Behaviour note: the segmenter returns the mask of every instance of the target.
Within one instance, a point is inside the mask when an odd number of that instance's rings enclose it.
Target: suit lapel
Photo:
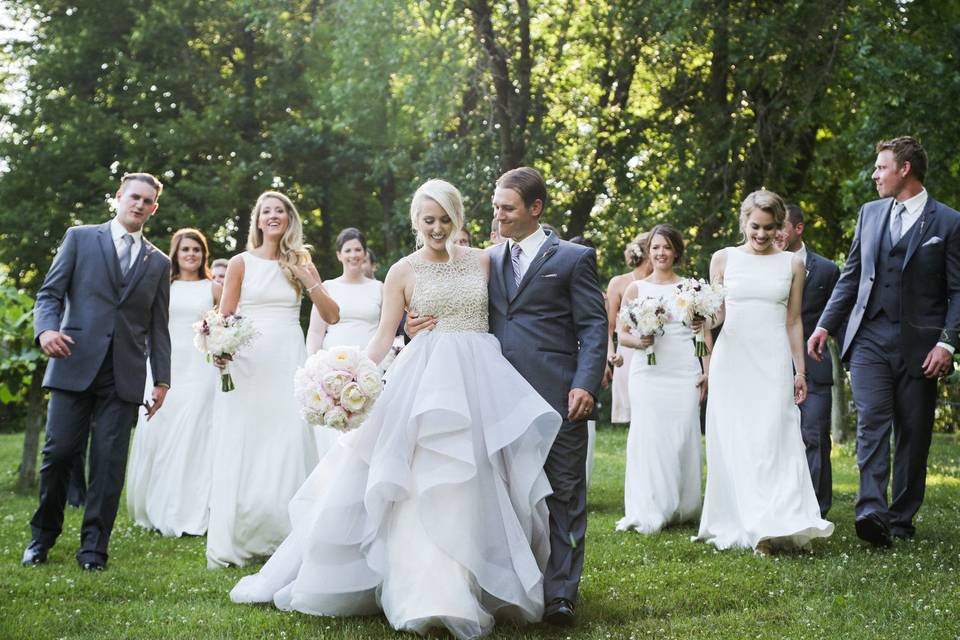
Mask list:
[[[112,235],[110,231],[110,223],[108,222],[99,226],[98,235],[98,241],[105,263],[105,267],[112,285],[115,291],[119,291],[120,287],[121,275],[119,269],[119,262],[116,253],[116,248],[113,242]]]
[[[511,302],[517,298],[524,290],[531,281],[536,278],[537,274],[543,266],[557,250],[559,246],[559,242],[553,234],[549,234],[541,246],[537,254],[524,275],[515,293],[511,298]]]
[[[133,272],[130,276],[129,282],[123,289],[121,297],[121,302],[126,300],[142,278],[147,269],[149,259],[157,249],[143,238],[141,245],[141,249],[132,267]]]
[[[878,254],[883,241],[882,234],[889,233],[889,223],[890,213],[893,207],[894,199],[890,198],[888,203],[879,205],[880,215],[875,216],[875,227],[868,236],[872,241],[867,249],[869,249],[869,255],[865,257],[864,262],[868,262],[872,265],[876,263]]]
[[[816,267],[816,262],[813,258],[813,254],[808,247],[805,258],[805,263],[806,275],[804,288],[806,289],[809,286],[813,279],[812,277]]]
[[[917,227],[916,231],[911,238],[905,256],[902,269],[906,267],[915,252],[925,239],[932,231],[933,224],[936,211],[936,202],[929,195],[924,210],[921,214],[919,219],[915,224]]]

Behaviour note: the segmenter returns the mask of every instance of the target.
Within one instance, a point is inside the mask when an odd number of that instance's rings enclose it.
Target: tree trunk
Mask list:
[[[847,423],[847,408],[848,400],[846,375],[840,359],[839,350],[834,340],[829,339],[828,346],[833,366],[834,383],[832,389],[831,434],[833,442],[839,444],[847,441],[850,435]]]
[[[40,434],[45,422],[44,391],[42,387],[44,368],[38,365],[32,376],[30,388],[26,397],[28,410],[24,436],[24,441],[21,464],[19,470],[16,489],[21,492],[28,492],[35,488],[36,484],[37,464],[39,449]]]

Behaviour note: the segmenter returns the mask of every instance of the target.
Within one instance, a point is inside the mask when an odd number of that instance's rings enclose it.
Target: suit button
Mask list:
[[[513,320],[513,316],[512,315],[508,315],[507,318],[508,321],[512,321]]]

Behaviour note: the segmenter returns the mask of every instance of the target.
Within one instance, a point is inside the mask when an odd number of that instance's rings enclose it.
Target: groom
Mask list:
[[[162,184],[153,176],[144,172],[124,175],[116,196],[116,216],[106,223],[69,228],[37,296],[34,311],[35,339],[50,360],[42,383],[50,392],[40,479],[40,504],[31,521],[32,539],[22,558],[24,567],[43,563],[62,530],[68,483],[74,462],[90,438],[89,479],[77,561],[83,570],[103,570],[106,566],[108,545],[123,485],[130,433],[143,399],[148,354],[155,384],[150,402],[144,403],[149,420],[162,405],[170,380],[170,340],[167,323],[171,260],[143,237],[142,226],[156,210]]]
[[[544,468],[554,492],[546,501],[550,513],[551,551],[544,577],[545,621],[555,624],[571,624],[583,565],[586,524],[586,484],[587,422],[593,415],[606,360],[607,321],[598,277],[594,250],[560,240],[540,227],[539,218],[547,202],[546,183],[540,174],[529,166],[508,171],[497,180],[493,203],[500,234],[508,241],[492,247],[489,289],[489,312],[491,332],[500,340],[504,356],[564,419]]]
[[[914,138],[901,137],[879,143],[873,179],[881,199],[862,205],[852,243],[841,277],[808,343],[808,352],[820,360],[828,333],[835,335],[849,313],[849,321],[840,354],[849,364],[857,417],[857,455],[860,477],[855,526],[858,537],[876,546],[890,546],[893,537],[909,538],[914,535],[913,519],[923,501],[927,463],[936,403],[938,378],[953,372],[953,353],[960,343],[960,213],[932,198],[923,187],[927,165],[927,153]],[[890,437],[892,424],[894,443],[892,499],[888,506],[887,485],[890,474]]]

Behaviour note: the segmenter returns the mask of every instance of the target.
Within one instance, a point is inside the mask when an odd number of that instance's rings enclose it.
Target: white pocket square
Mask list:
[[[931,245],[935,245],[943,242],[942,238],[938,236],[933,236],[921,246],[925,247]]]
[[[557,278],[559,274],[555,273],[550,273],[548,274],[543,274],[539,277],[544,278]]]

